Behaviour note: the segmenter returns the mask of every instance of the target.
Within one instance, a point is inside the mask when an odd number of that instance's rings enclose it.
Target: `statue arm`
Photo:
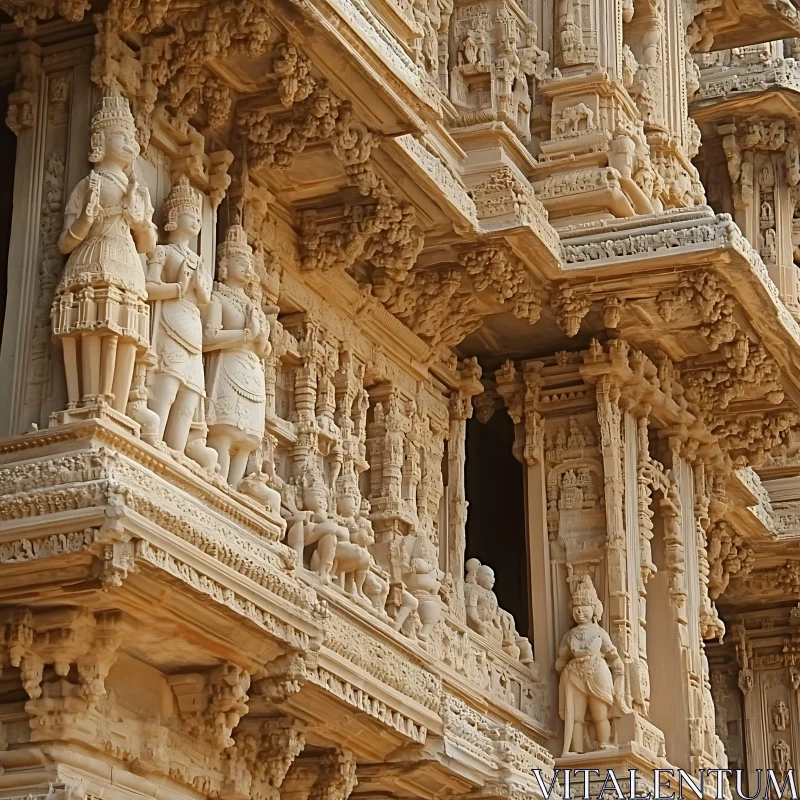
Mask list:
[[[569,634],[566,634],[562,639],[559,647],[557,657],[554,665],[556,672],[560,673],[569,661],[570,661],[571,655],[568,638]]]
[[[154,210],[147,187],[139,184],[134,173],[128,188],[125,203],[130,209],[131,205],[142,213],[127,214],[133,240],[139,253],[149,253],[157,247],[157,230],[152,220]]]
[[[202,257],[196,273],[196,305],[201,308],[205,307],[210,303],[212,294],[213,276],[212,271],[204,258]]]
[[[228,349],[239,344],[245,343],[250,340],[250,333],[249,329],[239,330],[223,330],[222,315],[222,304],[218,297],[212,294],[211,300],[206,310],[203,332],[203,347],[206,352]]]
[[[182,286],[178,283],[164,283],[161,278],[163,268],[166,262],[167,255],[166,248],[157,245],[151,253],[147,260],[147,276],[146,287],[149,300],[168,300],[182,297]]]
[[[151,252],[157,245],[157,234],[155,226],[149,219],[140,229],[136,230],[132,228],[131,233],[138,253],[143,253]]]
[[[84,178],[74,189],[66,206],[64,220],[64,228],[58,240],[58,246],[61,253],[67,255],[81,242],[86,238],[95,219],[86,213],[85,202],[86,189],[88,181]]]
[[[629,704],[626,697],[625,684],[625,666],[619,654],[608,633],[603,628],[603,642],[601,651],[612,673],[614,698],[622,713],[627,713],[631,711]]]
[[[486,627],[480,618],[478,612],[477,598],[472,597],[467,601],[466,612],[467,620],[471,628],[479,633],[483,633]]]

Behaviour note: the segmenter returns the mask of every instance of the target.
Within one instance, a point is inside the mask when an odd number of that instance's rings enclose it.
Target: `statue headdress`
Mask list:
[[[238,256],[252,259],[253,255],[253,251],[248,243],[245,229],[240,224],[233,224],[228,228],[225,239],[218,247],[217,252],[219,275],[220,280],[224,281],[226,273],[226,265],[229,259]]]
[[[300,488],[303,490],[314,490],[324,492],[327,496],[327,486],[321,471],[316,464],[312,464],[305,467],[302,472],[299,481]]]
[[[104,94],[97,105],[91,121],[91,151],[88,159],[94,163],[101,161],[104,153],[104,132],[111,130],[121,131],[130,136],[135,142],[136,132],[136,126],[127,99],[117,92],[112,91]]]
[[[572,605],[573,609],[581,606],[591,606],[593,609],[593,616],[596,622],[602,617],[603,607],[592,581],[589,575],[583,574],[579,580],[572,585]]]
[[[360,503],[361,495],[353,467],[349,463],[341,472],[336,481],[336,493],[337,497],[351,497],[356,499],[357,503]]]
[[[164,209],[166,216],[165,230],[170,231],[175,230],[178,215],[182,210],[202,216],[202,198],[200,194],[190,183],[186,175],[182,175],[172,186],[164,204]]]

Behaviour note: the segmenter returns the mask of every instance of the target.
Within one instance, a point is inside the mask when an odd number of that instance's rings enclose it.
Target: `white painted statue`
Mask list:
[[[199,405],[205,394],[203,363],[203,328],[200,310],[210,302],[213,276],[210,269],[191,248],[200,231],[202,220],[202,196],[190,185],[186,176],[182,176],[173,186],[165,202],[167,244],[158,246],[148,257],[147,293],[152,309],[152,346],[158,362],[149,375],[150,388],[149,406],[159,417],[159,435],[171,449],[184,452],[192,423]]]
[[[235,489],[244,476],[249,456],[259,447],[265,430],[266,389],[263,359],[270,352],[269,325],[258,298],[253,300],[246,290],[256,295],[259,288],[253,265],[253,253],[243,228],[233,224],[228,230],[225,241],[218,247],[218,281],[214,285],[211,300],[204,313],[203,350],[210,354],[206,372],[208,443],[218,454],[221,475]]]
[[[139,152],[134,123],[126,98],[110,92],[102,97],[91,121],[91,171],[74,189],[66,206],[63,231],[58,241],[59,250],[69,257],[56,291],[52,314],[54,335],[61,341],[65,367],[69,409],[106,403],[117,412],[125,414],[131,388],[136,358],[147,350],[149,339],[149,317],[144,266],[139,254],[152,251],[156,244],[156,229],[152,222],[153,211],[148,189],[137,182],[134,165]]]
[[[560,673],[559,696],[559,713],[565,724],[563,755],[585,752],[587,711],[594,724],[597,743],[601,749],[611,746],[611,732],[610,717],[616,701],[623,712],[628,710],[624,697],[624,666],[608,633],[598,624],[603,608],[590,577],[584,574],[572,591],[573,618],[577,624],[563,636],[554,669]]]

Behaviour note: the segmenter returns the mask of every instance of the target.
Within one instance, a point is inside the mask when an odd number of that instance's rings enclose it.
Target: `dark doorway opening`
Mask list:
[[[8,108],[9,95],[13,90],[13,86],[2,86],[0,90],[0,150],[4,155],[0,162],[0,319],[3,323],[0,327],[0,343],[3,335],[8,283],[8,261],[13,205],[16,152],[17,141],[14,133],[4,123]]]
[[[466,497],[468,504],[466,531],[466,559],[476,558],[494,569],[496,580],[494,589],[501,607],[513,614],[520,635],[530,635],[527,550],[526,541],[524,475],[524,467],[513,455],[514,425],[507,413],[498,410],[485,424],[472,417],[467,423],[466,446]]]

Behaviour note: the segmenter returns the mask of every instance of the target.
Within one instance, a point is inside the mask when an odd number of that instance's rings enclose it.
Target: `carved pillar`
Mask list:
[[[628,564],[624,512],[624,463],[621,418],[621,411],[618,404],[620,393],[609,375],[602,375],[596,385],[597,409],[604,477],[605,510],[606,518],[606,557],[609,634],[628,670],[636,659],[631,651],[632,621],[631,588],[628,584]],[[629,672],[629,686],[632,677]]]
[[[529,362],[524,365],[523,379],[525,386],[523,411],[525,432],[524,461],[526,466],[525,487],[528,562],[530,595],[529,600],[534,656],[539,668],[539,677],[545,681],[550,694],[551,724],[555,723],[557,712],[557,677],[553,668],[556,655],[555,613],[558,606],[553,595],[553,566],[550,556],[550,540],[547,521],[546,466],[544,451],[544,421],[538,409],[542,362]]]
[[[466,442],[466,423],[473,413],[472,398],[483,390],[480,380],[481,371],[475,359],[469,359],[461,369],[461,387],[451,395],[449,407],[449,428],[447,446],[448,470],[446,543],[440,543],[441,567],[449,578],[453,595],[450,602],[450,611],[460,622],[466,622],[463,585],[465,566],[467,504],[465,488]]]

